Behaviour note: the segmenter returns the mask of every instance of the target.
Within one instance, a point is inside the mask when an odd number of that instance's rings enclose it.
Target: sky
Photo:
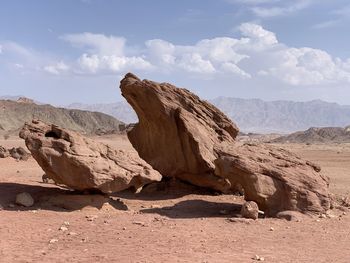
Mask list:
[[[133,72],[142,79],[149,79],[160,82],[167,82],[189,89],[205,99],[220,97],[259,98],[265,100],[286,100],[305,101],[317,99],[350,105],[350,2],[346,0],[139,0],[35,0],[31,1],[13,0],[2,0],[0,10],[0,95],[21,95],[55,105],[66,105],[74,102],[87,103],[110,103],[122,100],[119,89],[119,82],[127,72]]]

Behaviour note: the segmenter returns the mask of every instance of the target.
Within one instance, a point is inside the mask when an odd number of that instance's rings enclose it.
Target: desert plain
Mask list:
[[[345,205],[336,205],[329,213],[313,217],[300,216],[291,221],[273,218],[260,218],[256,220],[238,218],[243,197],[236,195],[224,195],[172,181],[159,183],[145,188],[139,193],[124,191],[108,197],[100,194],[86,194],[74,192],[53,184],[42,182],[43,171],[32,157],[27,161],[17,161],[12,158],[0,159],[0,262],[260,262],[350,262],[350,211]],[[324,174],[330,178],[330,190],[337,204],[341,204],[350,194],[350,144],[343,143],[333,144],[282,144],[276,145],[296,153],[302,157],[320,165]],[[134,151],[126,135],[95,136],[94,139],[128,151]],[[33,207],[25,208],[15,204],[16,195],[22,192],[29,192],[36,202]],[[0,138],[0,145],[8,148],[21,146],[25,147],[24,141],[15,136],[6,139]]]

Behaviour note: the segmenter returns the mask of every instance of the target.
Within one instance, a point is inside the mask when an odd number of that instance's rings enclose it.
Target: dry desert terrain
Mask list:
[[[271,218],[262,218],[257,220],[237,219],[242,201],[242,197],[229,195],[221,195],[172,182],[160,184],[156,187],[148,187],[138,194],[123,192],[110,197],[99,195],[85,195],[67,190],[55,185],[42,182],[43,172],[32,157],[27,161],[17,161],[11,158],[0,159],[0,262],[259,262],[350,262],[350,211],[346,208],[333,209],[330,214],[312,218],[302,217],[294,221],[289,221]],[[339,199],[350,195],[350,144],[321,144],[317,145],[295,144],[279,145],[321,165],[323,172],[331,179],[330,190]],[[127,150],[134,151],[124,135],[114,135],[96,139]],[[14,205],[16,194],[27,191],[35,198],[35,205],[29,209]],[[11,137],[7,140],[1,139],[0,144],[8,148],[15,146],[24,146],[24,142],[16,137]]]

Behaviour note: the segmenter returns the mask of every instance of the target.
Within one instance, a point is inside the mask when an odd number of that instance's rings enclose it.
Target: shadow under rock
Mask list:
[[[224,217],[239,217],[240,214],[241,204],[227,203],[213,202],[202,200],[195,199],[197,200],[190,200],[182,201],[172,206],[165,207],[161,208],[153,208],[140,210],[140,212],[145,213],[154,213],[171,218],[174,218],[178,219],[183,218],[193,218]]]
[[[83,209],[85,207],[93,207],[100,209],[107,203],[116,209],[121,210],[128,210],[128,207],[123,202],[118,199],[112,198],[102,194],[81,194],[81,192],[74,191],[60,188],[49,184],[44,186],[30,185],[14,183],[0,183],[0,204],[4,210],[15,211],[23,211],[39,209],[55,211],[64,211],[66,212]],[[15,204],[16,195],[22,192],[27,192],[32,196],[35,202],[32,207],[25,207],[17,205],[14,207],[9,207],[9,204]]]
[[[136,193],[130,189],[115,193],[111,194],[111,196],[118,197],[131,200],[141,200],[148,201],[176,199],[184,196],[192,194],[203,195],[216,195],[216,192],[213,190],[201,187],[195,186],[185,182],[175,179],[171,179],[165,178],[160,182],[155,182],[145,186],[143,188],[140,193]]]

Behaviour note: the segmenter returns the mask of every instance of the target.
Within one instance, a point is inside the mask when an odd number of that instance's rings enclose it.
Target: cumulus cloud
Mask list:
[[[222,38],[206,39],[202,40],[193,45],[175,45],[166,41],[158,39],[150,40],[146,42],[147,54],[146,58],[150,60],[154,65],[158,65],[159,68],[164,71],[180,70],[181,71],[199,74],[212,74],[221,72],[232,73],[237,76],[247,78],[249,75],[237,66],[236,64],[249,56],[237,53],[235,46],[238,46],[240,40],[226,37],[220,37]]]
[[[125,38],[113,36],[106,36],[99,34],[86,33],[73,35],[66,35],[62,37],[75,48],[81,49],[81,54],[67,62],[61,59],[45,58],[39,53],[34,56],[30,50],[12,42],[0,43],[5,52],[1,57],[9,52],[16,53],[15,59],[12,64],[17,63],[22,66],[17,69],[26,69],[34,65],[42,71],[53,75],[70,74],[90,74],[94,75],[105,74],[121,75],[127,71],[163,74],[174,74],[183,78],[194,77],[201,79],[218,79],[223,78],[233,81],[237,80],[258,83],[263,83],[285,84],[291,86],[341,85],[350,83],[350,59],[345,60],[334,57],[325,51],[307,47],[298,48],[292,47],[280,42],[275,34],[258,24],[252,23],[243,23],[238,28],[241,37],[219,37],[200,40],[190,45],[175,44],[165,40],[159,39],[146,40],[144,45],[137,49],[128,46]],[[30,63],[30,58],[36,58],[35,63]]]
[[[73,35],[66,35],[61,37],[76,47],[83,49],[83,54],[77,58],[75,65],[70,67],[61,62],[45,67],[45,71],[55,74],[59,74],[75,67],[75,72],[87,74],[95,74],[118,73],[135,70],[148,72],[153,71],[161,73],[178,73],[186,75],[192,75],[205,78],[216,78],[222,76],[244,80],[262,78],[266,80],[276,80],[293,86],[314,85],[341,82],[350,82],[350,62],[335,58],[326,52],[318,49],[308,48],[293,48],[279,42],[276,34],[255,23],[243,23],[238,28],[242,37],[238,38],[228,37],[221,37],[200,40],[192,45],[179,45],[160,39],[153,39],[145,42],[145,46],[131,54],[126,55],[125,49],[133,50],[126,46],[126,38],[111,36],[106,36],[99,34],[86,33]],[[247,1],[251,3],[266,3],[266,1]]]
[[[78,60],[78,64],[83,70],[91,73],[106,72],[117,72],[124,71],[129,69],[138,70],[142,70],[151,69],[152,65],[147,61],[140,57],[131,56],[133,57],[117,56],[112,55],[110,56],[100,56],[95,54],[91,55],[87,54],[83,54]]]
[[[66,72],[71,68],[63,62],[61,60],[60,62],[50,65],[45,66],[43,69],[45,71],[51,74],[58,75],[59,75]]]
[[[61,38],[76,47],[83,48],[87,48],[90,53],[95,53],[101,55],[106,55],[123,56],[124,52],[125,42],[126,42],[125,38],[121,37],[110,36],[106,36],[102,34],[95,34],[86,32],[81,34],[67,34],[62,36]]]
[[[122,37],[110,36],[106,36],[102,34],[84,33],[80,34],[66,34],[60,38],[70,43],[74,47],[80,48],[85,51],[77,60],[77,64],[79,68],[76,72],[84,74],[85,73],[89,74],[108,73],[121,72],[129,69],[132,70],[140,70],[151,69],[152,65],[141,56],[127,56],[125,53],[126,39]]]

